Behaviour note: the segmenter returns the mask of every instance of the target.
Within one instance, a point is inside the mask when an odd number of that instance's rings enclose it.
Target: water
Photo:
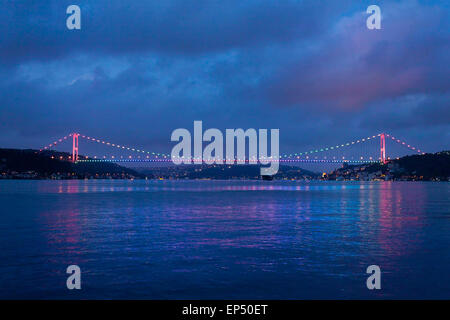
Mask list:
[[[0,298],[116,299],[309,299],[450,298],[450,183],[388,182],[326,182],[198,181],[98,181],[0,181]],[[380,265],[382,290],[367,290],[366,285],[366,267],[373,264]],[[82,290],[66,289],[66,267],[72,264],[80,265]]]

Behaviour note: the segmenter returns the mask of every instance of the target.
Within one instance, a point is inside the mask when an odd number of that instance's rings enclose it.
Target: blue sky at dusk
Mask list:
[[[170,135],[175,128],[192,128],[193,120],[202,120],[205,128],[280,128],[280,148],[282,152],[303,151],[312,147],[344,142],[386,131],[430,152],[450,149],[450,10],[448,1],[246,1],[242,0],[142,1],[8,1],[0,0],[0,147],[38,148],[73,131],[163,153],[171,150]],[[380,5],[383,17],[381,30],[367,30],[365,9],[371,4]],[[82,29],[71,31],[66,28],[66,9],[72,3],[81,7]]]

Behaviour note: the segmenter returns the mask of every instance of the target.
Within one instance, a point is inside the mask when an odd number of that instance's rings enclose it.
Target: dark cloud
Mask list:
[[[385,5],[383,9],[389,13],[382,23],[382,30],[373,31],[360,27],[364,21],[360,13],[356,13],[352,16],[341,20],[333,33],[325,35],[317,47],[307,57],[303,57],[288,68],[284,67],[277,76],[267,82],[264,89],[273,103],[282,106],[310,103],[318,104],[328,110],[337,108],[347,110],[361,109],[373,102],[380,101],[410,94],[447,92],[450,87],[449,73],[450,57],[446,52],[450,51],[448,10],[443,8],[420,6],[412,7],[408,2]]]
[[[384,108],[379,105],[374,105],[364,113],[360,125],[361,127],[382,130],[392,130],[390,131],[406,130],[415,128],[423,130],[430,128],[445,128],[450,126],[450,94],[445,94],[441,95],[433,95],[429,96],[425,95],[412,96],[408,96],[388,103],[388,108]]]
[[[0,56],[4,63],[18,63],[25,60],[39,59],[44,60],[53,59],[76,52],[99,52],[103,54],[116,54],[154,52],[183,55],[202,54],[230,49],[296,41],[308,39],[326,30],[332,21],[349,1],[343,1],[338,5],[326,5],[313,1],[296,1],[284,0],[275,2],[255,0],[245,1],[236,0],[222,1],[210,0],[188,1],[122,1],[100,0],[98,1],[76,1],[82,12],[82,28],[78,31],[68,32],[65,23],[67,6],[73,2],[65,1],[51,1],[39,5],[34,1],[23,1],[7,2],[3,7],[0,23],[0,27],[3,31],[3,38],[0,44]]]

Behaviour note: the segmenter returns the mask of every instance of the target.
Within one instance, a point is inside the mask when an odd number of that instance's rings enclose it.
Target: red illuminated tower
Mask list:
[[[79,151],[78,144],[78,140],[79,134],[77,133],[73,133],[73,145],[72,158],[72,162],[76,162],[78,159],[78,149]]]
[[[386,162],[386,157],[385,140],[385,134],[383,133],[381,134],[380,135],[380,157],[381,163],[385,164]]]

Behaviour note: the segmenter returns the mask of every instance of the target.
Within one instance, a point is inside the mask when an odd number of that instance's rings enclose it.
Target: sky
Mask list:
[[[430,153],[450,148],[450,9],[448,1],[370,1],[232,0],[152,1],[130,0],[12,1],[0,0],[0,147],[39,148],[73,131],[152,151],[169,152],[174,145],[170,141],[171,132],[179,127],[193,130],[193,120],[202,120],[204,128],[268,128],[280,128],[280,152],[299,152],[387,132]],[[380,5],[382,18],[380,31],[366,28],[367,7],[372,4]],[[66,9],[71,3],[81,7],[81,30],[68,30]]]

